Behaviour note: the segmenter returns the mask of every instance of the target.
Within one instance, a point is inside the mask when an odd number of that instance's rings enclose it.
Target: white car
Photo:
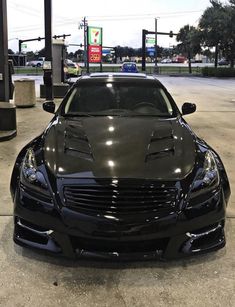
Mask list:
[[[165,64],[172,63],[172,60],[168,58],[166,58],[162,60],[161,63]]]

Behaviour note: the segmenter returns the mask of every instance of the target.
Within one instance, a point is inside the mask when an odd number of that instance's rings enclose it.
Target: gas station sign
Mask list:
[[[88,48],[87,53],[88,51],[88,63],[101,63],[102,61],[102,28],[98,27],[92,27],[88,26],[87,34]]]
[[[88,44],[91,45],[102,45],[102,28],[98,27],[88,27]]]
[[[95,46],[89,45],[88,50],[88,55],[90,64],[91,63],[99,63],[101,62],[102,50],[102,46]]]

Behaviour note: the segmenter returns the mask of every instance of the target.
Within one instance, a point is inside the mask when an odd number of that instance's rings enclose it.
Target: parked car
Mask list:
[[[229,65],[229,63],[226,59],[222,59],[218,61],[218,65],[221,66]]]
[[[63,255],[74,258],[93,257],[112,259],[167,259],[199,254],[220,249],[225,245],[224,227],[226,206],[230,195],[229,183],[224,166],[218,154],[204,141],[195,134],[184,119],[185,115],[195,112],[196,104],[185,102],[180,111],[168,91],[155,77],[142,74],[114,73],[102,73],[79,78],[69,91],[56,112],[54,101],[48,101],[43,104],[44,110],[55,115],[43,133],[27,144],[20,152],[15,163],[11,180],[11,193],[14,204],[14,242],[23,246],[43,250],[56,255]]]
[[[173,58],[172,62],[175,63],[184,63],[188,60],[183,56],[177,56]]]
[[[166,64],[172,63],[172,60],[168,58],[166,58],[162,60],[161,63]]]
[[[121,68],[121,72],[130,73],[138,73],[138,69],[136,63],[134,62],[126,62],[124,63],[123,63]]]
[[[29,62],[28,61],[26,65],[28,66],[37,67],[43,67],[44,59],[46,58],[41,57],[41,58],[36,59],[38,60],[34,60]]]

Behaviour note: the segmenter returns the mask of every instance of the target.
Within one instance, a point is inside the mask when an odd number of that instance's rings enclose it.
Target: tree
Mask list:
[[[77,58],[78,61],[83,61],[84,59],[84,50],[78,49],[78,50],[74,52],[74,57]]]
[[[201,48],[200,43],[201,38],[200,37],[200,31],[198,30],[194,27],[189,25],[186,25],[180,29],[176,39],[176,40],[181,43],[177,45],[178,48],[182,53],[187,55],[189,66],[189,73],[192,73],[191,64],[191,60],[192,56],[200,52]]]
[[[225,55],[227,59],[229,59],[231,67],[234,67],[235,49],[235,26],[234,22],[235,18],[235,0],[230,0],[230,5],[225,5],[224,10],[226,17],[226,27],[224,30],[224,43],[223,41],[224,50],[223,50]]]
[[[223,50],[225,47],[225,34],[228,24],[226,15],[227,15],[225,8],[220,1],[216,0],[211,0],[210,2],[212,6],[207,8],[204,12],[199,22],[199,27],[201,31],[202,37],[202,42],[204,46],[211,47],[215,47],[215,67],[217,67],[219,49]]]
[[[37,52],[37,56],[40,57],[45,57],[45,48],[43,48]]]
[[[223,4],[218,0],[211,0],[210,2],[212,6],[206,9],[201,18],[199,24],[202,34],[202,41],[206,46],[211,47],[215,47],[215,67],[217,67],[218,55],[220,51],[230,62],[232,68],[234,66],[235,50],[235,26],[234,22],[235,18],[235,0],[230,0],[228,4]]]

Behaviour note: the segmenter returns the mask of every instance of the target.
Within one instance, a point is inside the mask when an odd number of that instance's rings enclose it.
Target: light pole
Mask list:
[[[159,72],[159,70],[157,62],[157,22],[159,18],[157,18],[159,17],[155,18],[155,64],[154,71],[157,75]]]

